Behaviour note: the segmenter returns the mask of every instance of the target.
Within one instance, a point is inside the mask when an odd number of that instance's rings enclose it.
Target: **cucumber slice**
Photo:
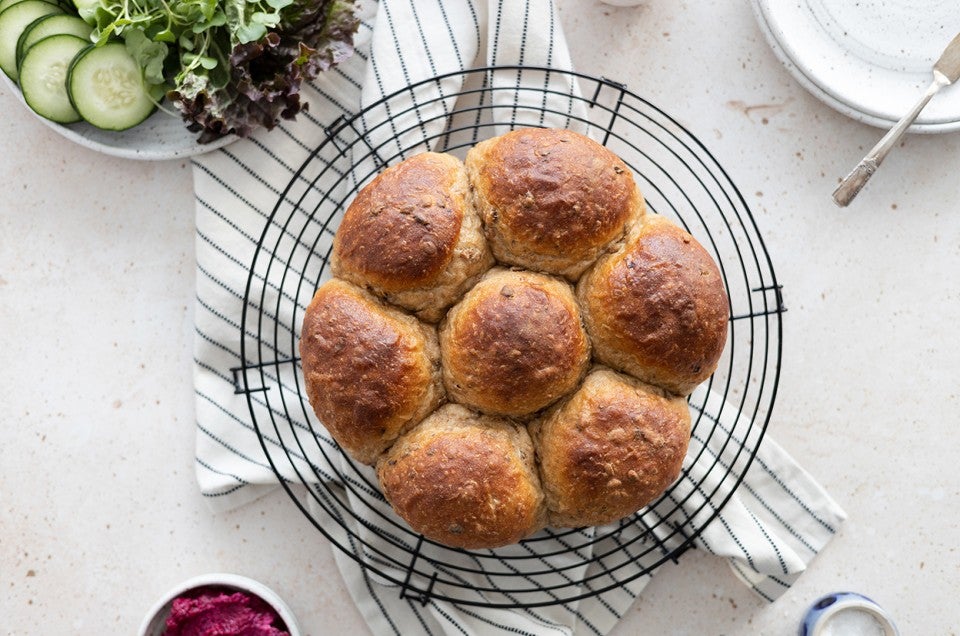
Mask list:
[[[66,34],[59,34],[46,37],[35,43],[27,52],[22,61],[20,68],[20,84],[25,102],[39,115],[57,123],[73,123],[81,120],[81,116],[71,104],[66,86],[66,81],[70,65],[80,52],[92,45],[89,41],[77,36]]]
[[[44,0],[46,1],[59,6],[66,12],[75,14],[76,10],[72,0]],[[24,0],[0,0],[0,12],[13,5],[23,1]],[[93,0],[98,3],[99,3],[99,0]]]
[[[25,53],[31,46],[40,40],[52,35],[67,34],[83,38],[89,42],[93,28],[77,16],[64,14],[52,14],[37,19],[26,28],[18,40],[16,54],[18,69]]]
[[[59,6],[40,0],[23,0],[0,12],[0,69],[11,79],[17,82],[18,78],[16,59],[16,49],[18,40],[23,31],[35,20],[44,16],[64,12]]]
[[[0,12],[13,5],[24,0],[0,0]]]
[[[142,122],[154,112],[156,106],[143,80],[143,73],[138,63],[127,51],[126,46],[121,42],[111,42],[101,46],[91,47],[80,53],[74,60],[69,70],[67,80],[67,92],[74,107],[84,120],[101,129],[119,131],[128,129]]]

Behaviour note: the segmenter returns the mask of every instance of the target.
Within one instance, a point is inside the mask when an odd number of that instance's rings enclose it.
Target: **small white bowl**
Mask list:
[[[216,587],[235,592],[243,592],[261,599],[273,608],[286,625],[288,633],[292,636],[303,636],[301,631],[291,610],[276,593],[264,585],[252,579],[235,574],[223,573],[212,573],[198,576],[187,580],[168,591],[148,612],[138,632],[139,636],[161,636],[165,628],[165,624],[171,610],[172,602],[177,598],[193,590],[203,587]]]

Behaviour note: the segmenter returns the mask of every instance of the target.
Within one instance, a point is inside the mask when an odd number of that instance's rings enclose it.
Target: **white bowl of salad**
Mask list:
[[[351,56],[357,23],[354,0],[23,0],[0,0],[0,70],[23,102],[43,120],[69,139],[106,153],[138,159],[163,159],[194,155],[220,147],[258,129],[274,127],[282,118],[293,118],[301,109],[299,86]]]

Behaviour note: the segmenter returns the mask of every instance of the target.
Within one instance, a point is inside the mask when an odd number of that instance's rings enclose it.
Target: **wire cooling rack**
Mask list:
[[[243,365],[234,370],[238,392],[246,395],[252,421],[272,469],[308,521],[378,582],[395,586],[402,597],[490,607],[530,607],[567,603],[609,591],[645,575],[685,552],[738,488],[760,445],[776,396],[780,369],[783,302],[774,269],[749,208],[723,168],[700,141],[671,116],[615,81],[576,73],[533,67],[494,67],[440,76],[411,86],[330,125],[327,136],[294,175],[270,215],[251,264],[241,328]],[[354,463],[335,446],[313,414],[304,391],[298,353],[299,324],[316,288],[327,279],[333,237],[344,209],[357,191],[384,167],[428,148],[461,156],[478,141],[521,126],[555,126],[576,129],[609,147],[631,167],[650,210],[679,222],[700,241],[718,263],[730,300],[729,338],[718,371],[690,399],[693,424],[690,453],[679,481],[647,508],[611,527],[568,530],[548,529],[518,545],[496,550],[467,551],[449,548],[417,535],[388,509],[370,468]]]

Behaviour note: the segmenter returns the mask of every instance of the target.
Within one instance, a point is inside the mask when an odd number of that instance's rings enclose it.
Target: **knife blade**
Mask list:
[[[940,72],[944,77],[947,84],[951,84],[960,79],[960,33],[958,33],[947,46],[934,66],[934,73]]]
[[[933,67],[933,81],[913,108],[877,143],[851,172],[843,179],[833,193],[833,198],[838,206],[845,207],[853,200],[866,184],[889,153],[932,98],[944,87],[960,80],[960,33],[958,33],[946,47]]]

